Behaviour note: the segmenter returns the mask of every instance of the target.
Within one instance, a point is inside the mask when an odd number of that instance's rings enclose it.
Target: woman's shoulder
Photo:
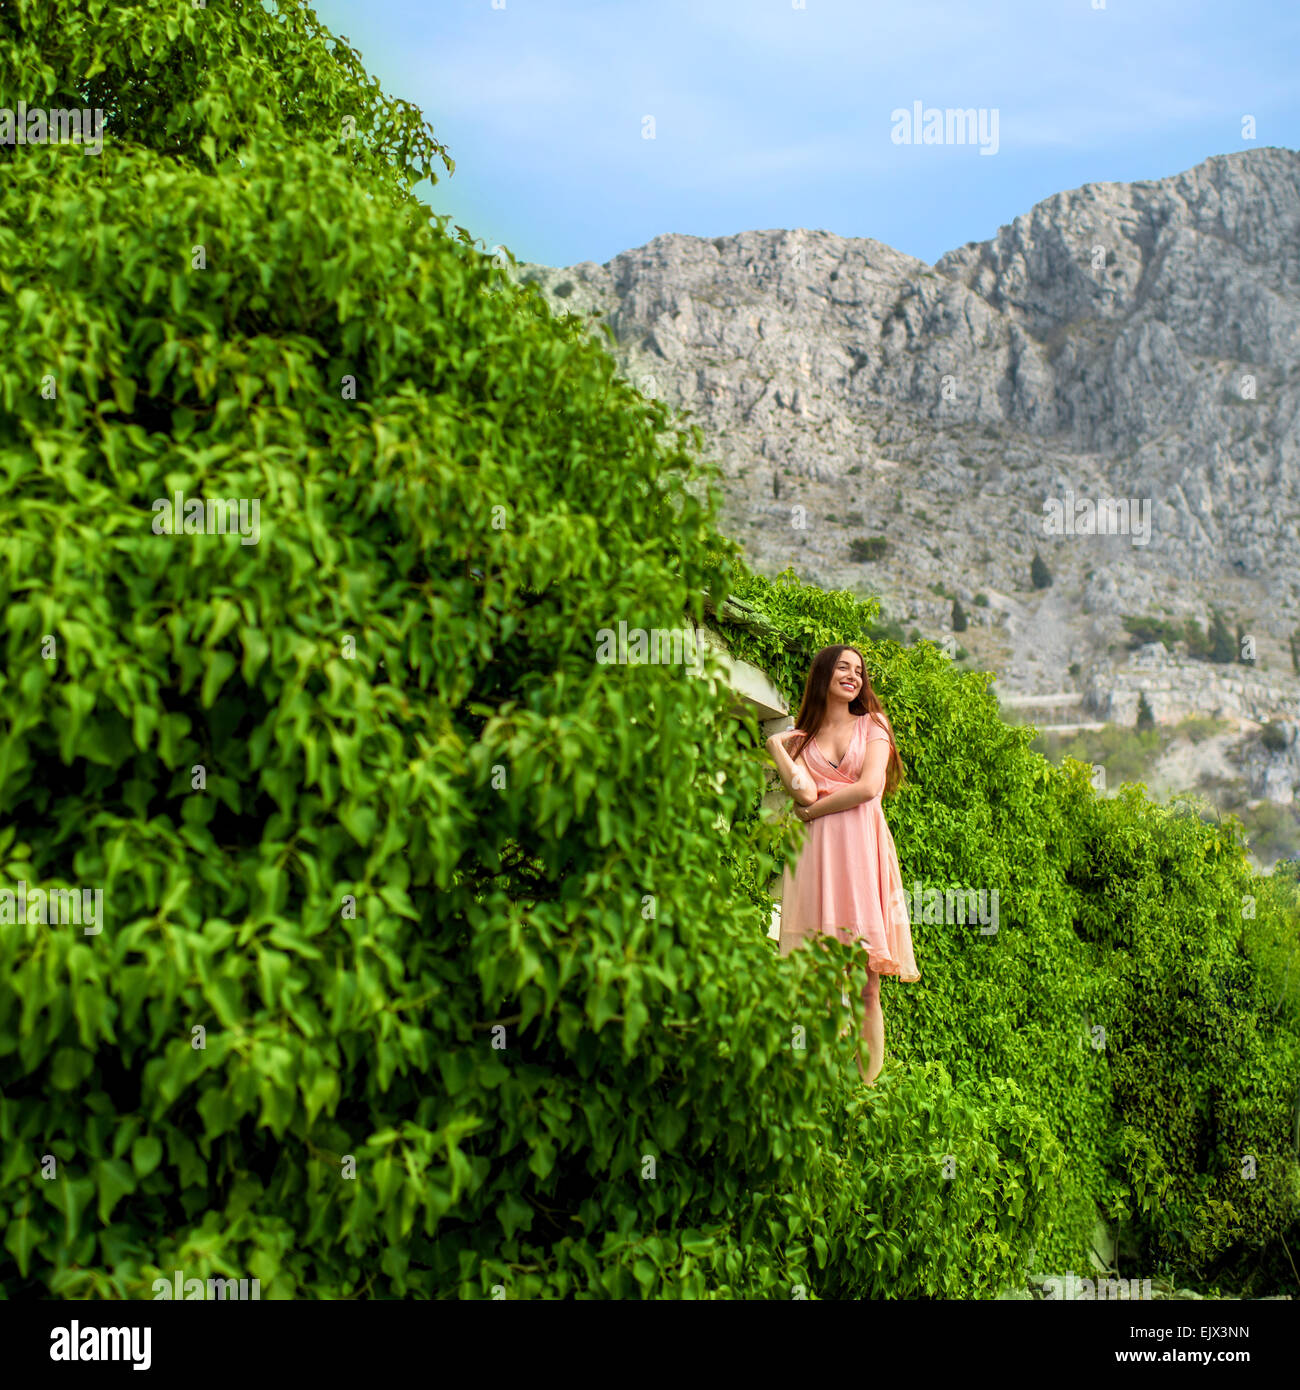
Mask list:
[[[892,727],[886,714],[882,711],[875,711],[859,716],[865,723],[867,741],[877,739],[892,739]]]

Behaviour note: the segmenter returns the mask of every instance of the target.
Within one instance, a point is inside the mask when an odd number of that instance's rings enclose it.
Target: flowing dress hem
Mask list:
[[[920,980],[920,974],[913,964],[913,973],[904,974],[904,964],[881,951],[872,952],[858,924],[826,925],[803,932],[797,930],[789,931],[783,930],[778,945],[783,948],[788,942],[791,951],[820,935],[832,935],[848,946],[861,942],[868,953],[868,968],[883,976],[897,977],[903,982],[915,982]]]

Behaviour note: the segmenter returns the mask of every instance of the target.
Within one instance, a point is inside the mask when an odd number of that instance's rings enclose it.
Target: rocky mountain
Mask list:
[[[1233,677],[1268,673],[1262,716],[1298,718],[1300,696],[1287,641],[1300,625],[1300,152],[1271,148],[1212,158],[1176,177],[1129,184],[1093,184],[1048,198],[985,242],[972,242],[929,265],[873,240],[811,230],[753,231],[707,239],[667,233],[602,265],[522,266],[556,309],[610,325],[619,368],[643,391],[688,413],[726,473],[726,522],[764,573],[792,565],[806,580],[881,595],[887,617],[930,638],[952,632],[954,597],[970,623],[955,638],[1009,695],[1074,692],[1095,711],[1130,658],[1125,616],[1208,623],[1212,604],[1254,641],[1254,665],[1232,665]],[[1045,561],[1053,583],[1036,589],[1030,575],[1035,552]],[[1210,683],[1191,708],[1226,714]]]

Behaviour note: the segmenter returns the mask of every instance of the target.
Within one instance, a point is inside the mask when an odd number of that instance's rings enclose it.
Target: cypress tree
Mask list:
[[[1217,606],[1213,610],[1209,633],[1210,660],[1219,664],[1227,664],[1235,661],[1238,653],[1232,631],[1223,612]]]

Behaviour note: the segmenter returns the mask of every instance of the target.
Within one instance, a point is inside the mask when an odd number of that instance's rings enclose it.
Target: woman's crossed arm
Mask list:
[[[872,740],[868,746],[861,774],[855,782],[839,789],[812,805],[801,803],[802,808],[795,814],[805,822],[818,817],[848,809],[879,796],[884,788],[890,745],[888,739]]]
[[[784,746],[785,740],[795,735],[801,735],[801,731],[792,729],[774,735],[767,740],[767,747],[774,759],[783,784],[799,806],[804,807],[811,806],[817,799],[817,789],[812,777],[805,767],[796,765],[791,759]]]

